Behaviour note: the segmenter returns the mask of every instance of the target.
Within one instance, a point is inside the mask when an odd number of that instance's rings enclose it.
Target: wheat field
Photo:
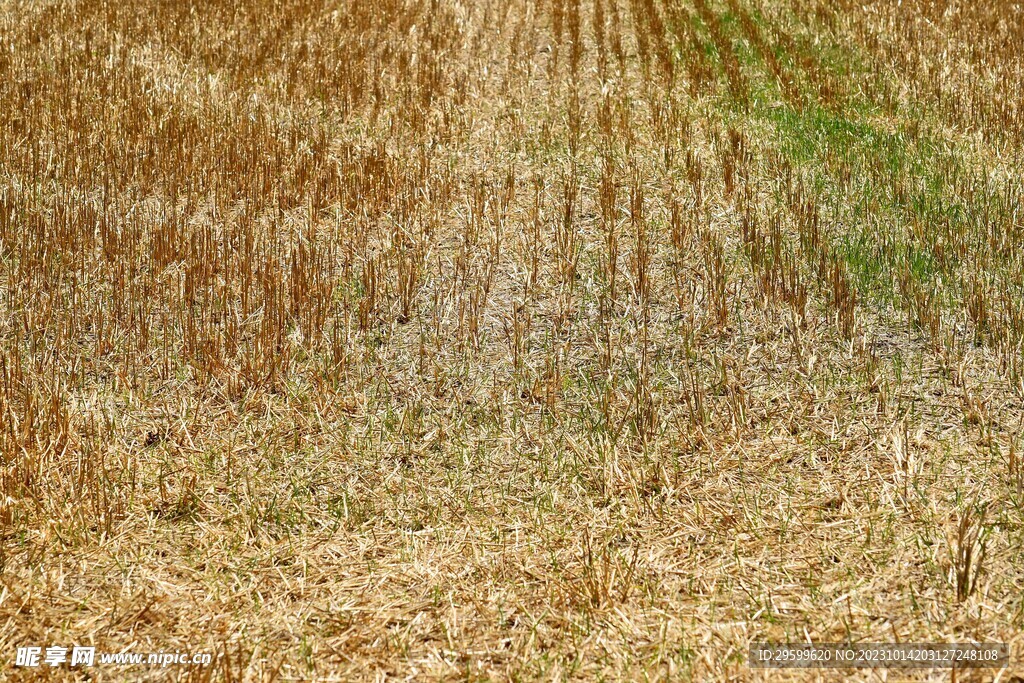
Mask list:
[[[2,0],[0,25],[0,679],[242,681],[330,680],[611,681],[1023,680],[1014,659],[1024,642],[1024,3],[1005,0],[261,0]],[[752,642],[1009,642],[1012,664],[1001,670],[759,670],[748,666],[747,650]],[[17,648],[49,644],[123,651],[212,652],[211,666],[17,667]]]

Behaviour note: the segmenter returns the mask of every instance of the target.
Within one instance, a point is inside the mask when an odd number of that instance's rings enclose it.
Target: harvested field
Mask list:
[[[3,0],[0,8],[0,679],[195,681],[383,680],[610,681],[1024,680],[1024,447],[1024,2],[950,0],[478,0],[208,0]],[[747,665],[752,642],[1009,642],[1012,663],[1004,670],[758,670]],[[89,646],[101,653],[210,653],[210,665],[25,666],[20,648]]]

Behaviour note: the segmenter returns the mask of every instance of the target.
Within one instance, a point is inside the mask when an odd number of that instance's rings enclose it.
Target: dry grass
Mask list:
[[[1021,179],[1024,11],[1019,3],[699,0],[601,0],[132,2],[9,0],[0,7],[0,649],[4,677],[40,673],[12,667],[16,646],[90,644],[102,650],[216,652],[213,668],[90,669],[91,678],[219,680],[832,680],[835,672],[756,672],[745,665],[754,640],[1008,641],[1015,655],[1023,644],[1024,209]],[[885,671],[858,671],[857,680],[887,680]]]

